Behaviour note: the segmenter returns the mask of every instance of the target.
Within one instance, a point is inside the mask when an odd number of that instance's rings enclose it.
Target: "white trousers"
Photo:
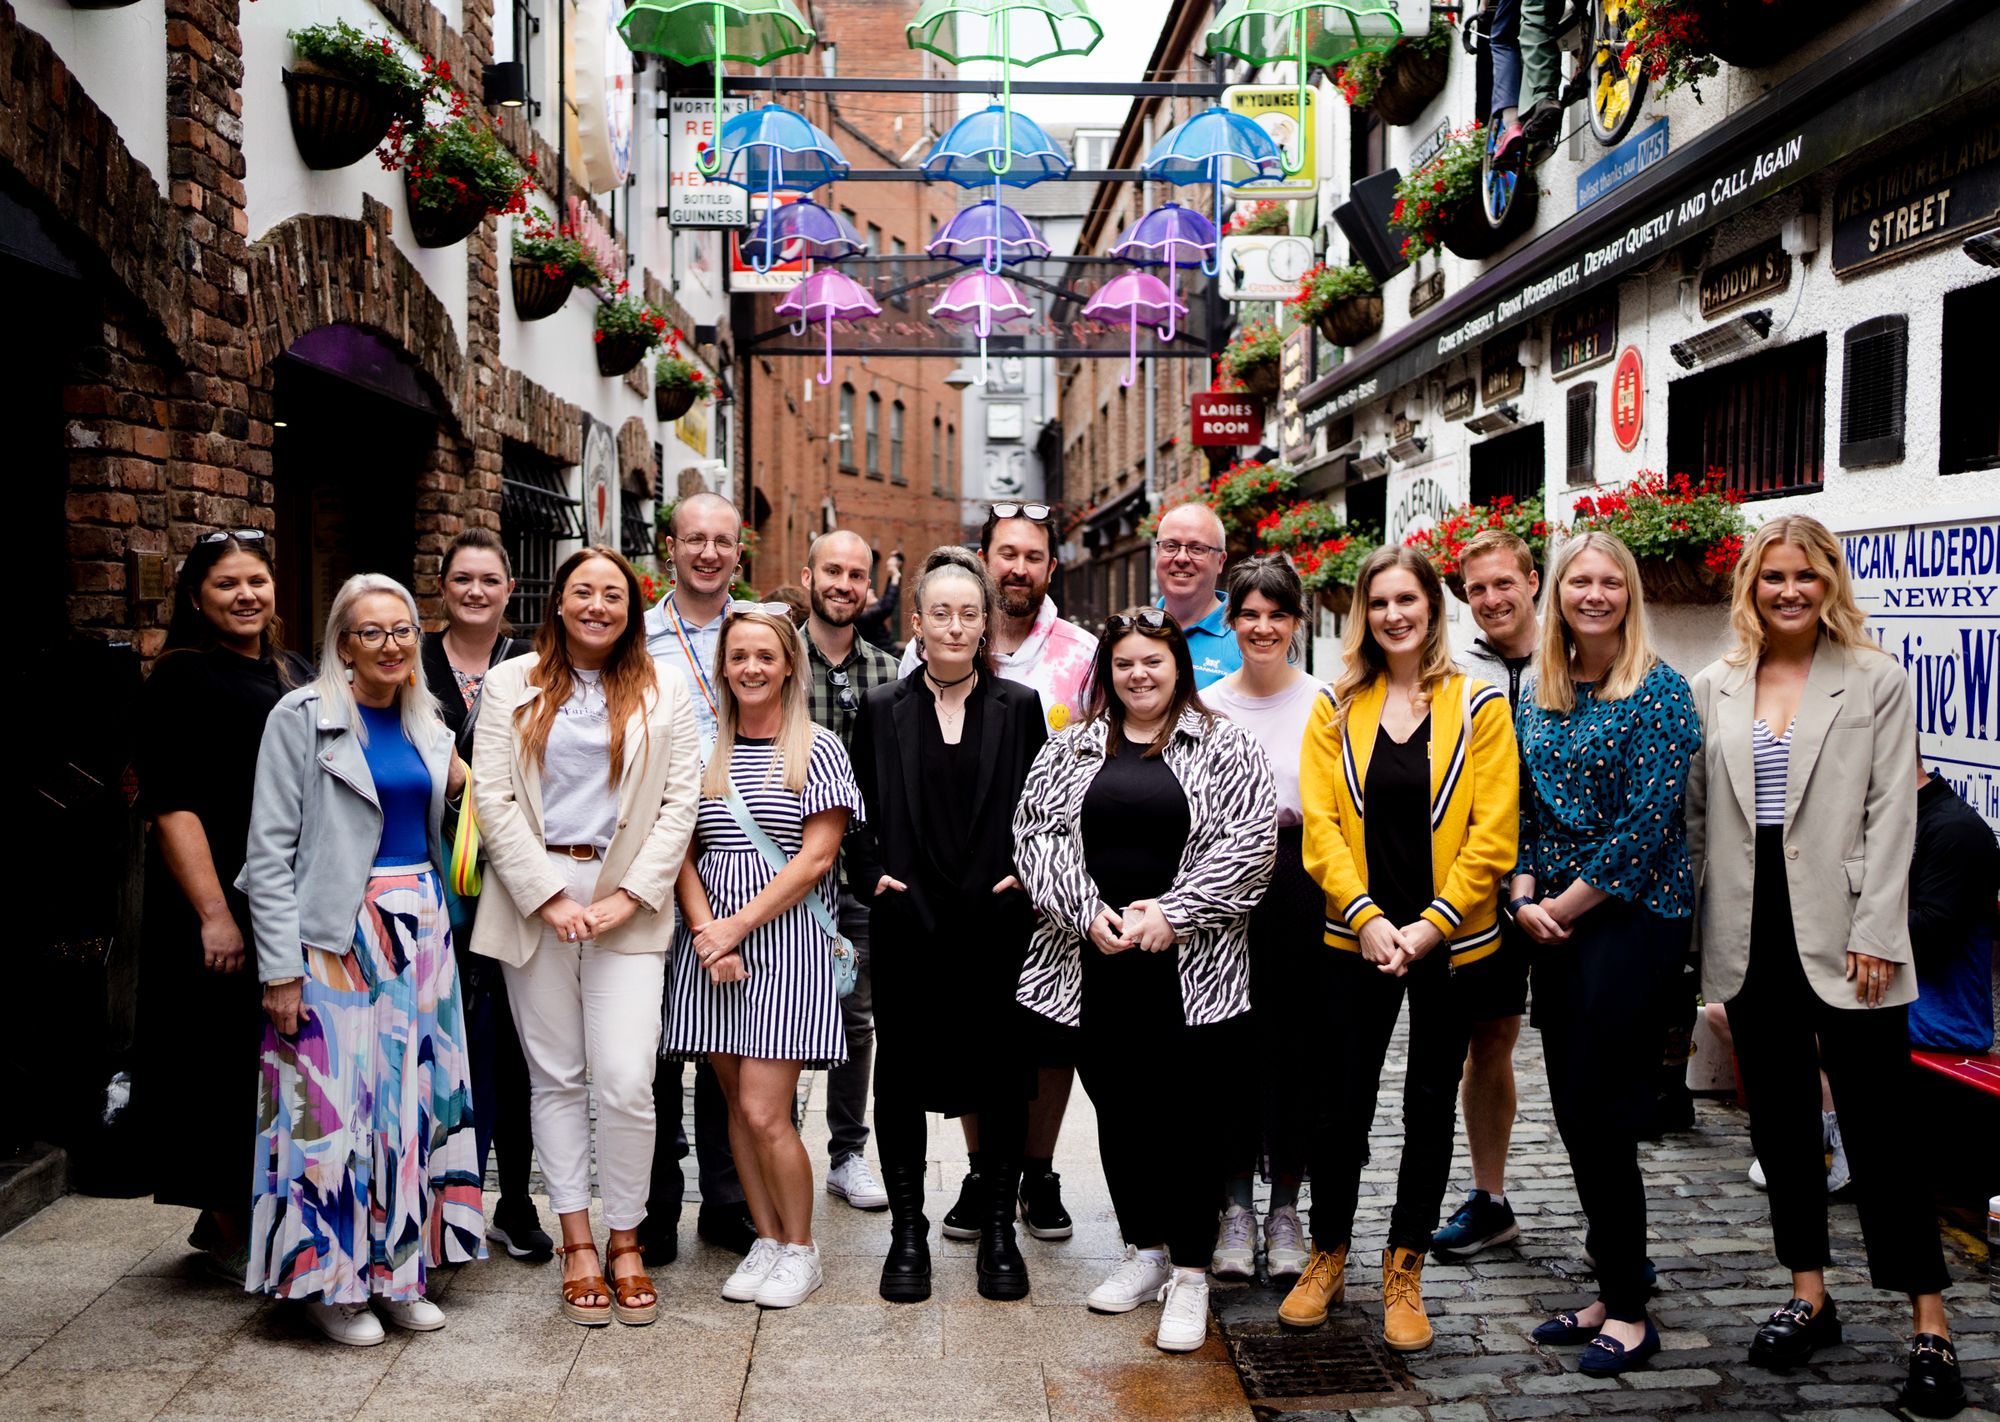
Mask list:
[[[503,965],[510,1003],[529,1072],[534,1147],[549,1187],[551,1208],[559,1214],[587,1210],[590,1203],[590,1089],[597,1095],[597,1168],[607,1227],[634,1230],[645,1220],[656,1133],[653,1084],[660,1042],[666,955],[609,952],[591,943],[567,943],[546,926],[538,949],[526,966]],[[564,875],[568,896],[587,906],[602,863],[552,853],[550,863]]]

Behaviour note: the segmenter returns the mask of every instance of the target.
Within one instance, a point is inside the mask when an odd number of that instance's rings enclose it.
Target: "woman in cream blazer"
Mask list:
[[[1749,1352],[1753,1364],[1794,1367],[1842,1336],[1837,1311],[1826,1293],[1827,1207],[1818,1071],[1825,1068],[1854,1174],[1872,1283],[1912,1296],[1915,1333],[1905,1405],[1927,1415],[1949,1415],[1963,1398],[1940,1295],[1948,1280],[1927,1190],[1909,1169],[1901,1117],[1913,1092],[1906,1013],[1917,992],[1907,925],[1908,879],[1915,832],[1915,724],[1906,674],[1868,638],[1834,535],[1812,518],[1784,515],[1760,526],[1735,573],[1731,616],[1736,645],[1691,684],[1705,736],[1687,788],[1688,830],[1698,889],[1697,926],[1705,998],[1726,1005],[1751,1114],[1752,1143],[1767,1175],[1776,1255],[1792,1275],[1792,1299],[1759,1328]]]
[[[656,1130],[652,1085],[662,1024],[659,1011],[674,926],[673,887],[693,829],[701,765],[693,708],[679,673],[656,665],[645,649],[638,577],[615,549],[583,548],[561,565],[534,654],[505,662],[486,673],[474,739],[473,792],[489,875],[473,934],[472,952],[500,960],[530,1077],[533,1138],[564,1238],[563,1316],[587,1325],[652,1322],[658,1301],[640,1265],[636,1231],[645,1218]],[[590,1232],[590,1091],[597,1092],[597,1164],[610,1244],[600,1262]]]

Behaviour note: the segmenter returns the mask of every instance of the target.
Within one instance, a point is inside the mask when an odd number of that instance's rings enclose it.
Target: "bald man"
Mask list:
[[[706,491],[688,496],[675,505],[665,546],[674,569],[675,585],[644,617],[648,649],[655,659],[677,668],[687,680],[705,747],[712,747],[717,735],[717,698],[714,683],[714,668],[722,621],[739,564],[742,529],[741,515],[730,501]]]
[[[1241,651],[1225,617],[1226,598],[1217,589],[1226,558],[1226,534],[1218,514],[1205,504],[1189,502],[1171,508],[1161,517],[1155,536],[1155,571],[1162,594],[1158,604],[1172,616],[1185,635],[1193,662],[1197,691],[1241,668]]]

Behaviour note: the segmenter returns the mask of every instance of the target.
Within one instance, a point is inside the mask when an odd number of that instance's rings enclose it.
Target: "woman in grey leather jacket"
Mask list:
[[[260,751],[246,862],[239,883],[250,903],[268,1023],[261,1050],[248,1290],[304,1302],[309,1319],[334,1342],[366,1346],[385,1337],[371,1301],[395,1327],[424,1332],[444,1326],[444,1315],[424,1297],[430,1268],[481,1257],[482,1224],[463,1013],[443,892],[442,815],[447,797],[461,794],[466,774],[421,675],[419,613],[409,591],[388,577],[362,573],[342,585],[329,616],[320,677],[283,698],[269,716]]]

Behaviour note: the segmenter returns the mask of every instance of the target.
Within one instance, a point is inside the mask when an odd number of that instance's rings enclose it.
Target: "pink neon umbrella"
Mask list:
[[[1081,314],[1087,318],[1096,318],[1112,326],[1124,325],[1129,328],[1128,369],[1120,384],[1129,388],[1136,378],[1136,342],[1138,326],[1170,326],[1176,316],[1185,316],[1188,310],[1159,278],[1143,272],[1128,272],[1105,284],[1087,302]]]
[[[980,360],[978,379],[983,386],[986,378],[987,339],[995,325],[1033,315],[1035,311],[1023,299],[1009,279],[980,269],[965,273],[954,279],[930,310],[932,317],[970,324],[978,339]]]
[[[869,292],[843,273],[835,270],[823,270],[811,274],[776,305],[775,314],[785,318],[796,318],[793,334],[803,336],[810,322],[817,320],[825,324],[826,357],[824,369],[816,379],[823,386],[831,383],[833,368],[833,325],[835,321],[855,320],[881,314],[879,305]]]

